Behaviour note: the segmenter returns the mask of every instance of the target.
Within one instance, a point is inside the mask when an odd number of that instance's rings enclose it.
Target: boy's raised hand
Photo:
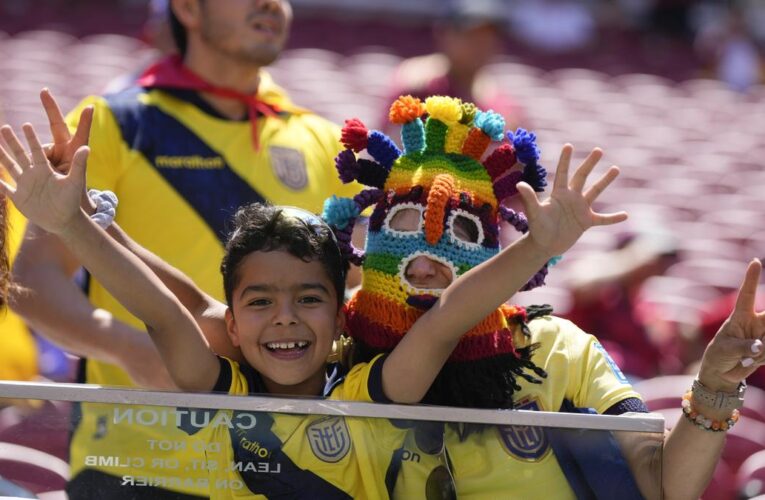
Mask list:
[[[80,146],[72,156],[71,167],[67,174],[60,174],[53,169],[39,140],[31,124],[24,124],[22,128],[29,145],[29,152],[27,152],[10,126],[2,126],[0,132],[10,151],[0,147],[0,162],[13,180],[15,186],[0,180],[0,189],[13,201],[15,205],[29,220],[50,232],[57,234],[63,232],[80,211],[80,202],[85,186],[85,168],[89,150],[87,146]]]
[[[574,147],[567,143],[562,150],[555,177],[551,194],[547,200],[540,202],[532,188],[527,184],[522,182],[517,185],[529,223],[529,237],[540,249],[551,257],[565,252],[577,241],[586,230],[593,226],[609,225],[621,222],[627,219],[627,214],[623,212],[604,214],[596,212],[592,209],[592,204],[605,189],[619,174],[619,169],[613,165],[591,186],[585,190],[585,184],[589,175],[603,155],[602,151],[596,147],[575,171],[570,181],[568,173]]]

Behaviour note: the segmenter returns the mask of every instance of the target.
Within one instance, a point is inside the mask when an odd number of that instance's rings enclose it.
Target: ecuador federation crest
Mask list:
[[[542,428],[531,426],[498,426],[497,429],[505,449],[513,456],[522,460],[529,461],[537,461],[541,459],[551,447],[547,435]],[[539,407],[536,401],[532,401],[518,406],[517,409],[539,411]]]
[[[346,422],[342,417],[329,416],[320,419],[314,422],[307,427],[306,432],[312,451],[316,457],[325,462],[334,463],[339,461],[345,457],[351,448],[351,441],[350,436]]]
[[[269,150],[273,172],[282,183],[293,190],[301,190],[307,186],[308,180],[306,162],[303,153],[299,150],[291,148],[279,146],[271,146]]]

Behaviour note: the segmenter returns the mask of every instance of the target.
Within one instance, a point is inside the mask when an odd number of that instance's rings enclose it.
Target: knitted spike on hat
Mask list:
[[[350,261],[362,267],[362,286],[347,305],[347,327],[357,346],[357,360],[364,361],[379,352],[391,352],[415,321],[436,302],[443,289],[423,287],[407,279],[407,267],[422,255],[448,268],[452,280],[499,252],[499,225],[502,218],[524,233],[528,228],[524,216],[500,205],[505,198],[517,194],[516,182],[527,181],[536,191],[544,190],[546,172],[539,164],[535,136],[522,129],[507,133],[507,140],[482,160],[492,141],[505,141],[505,120],[495,112],[478,110],[473,104],[442,96],[429,97],[424,103],[410,96],[402,96],[390,106],[390,122],[401,125],[402,152],[385,134],[369,130],[357,119],[346,121],[341,140],[347,149],[338,155],[336,163],[340,177],[345,183],[355,180],[370,187],[352,199],[331,198],[325,202],[324,218],[335,228],[341,248]],[[458,344],[424,402],[460,406],[504,408],[512,406],[512,393],[518,389],[517,376],[536,383],[545,374],[530,361],[531,347],[515,348],[526,340],[512,332],[524,332],[529,313],[521,307],[502,306],[465,334]],[[350,237],[354,221],[363,210],[373,205],[364,253],[352,246]],[[529,289],[543,284],[547,265],[524,288]],[[401,216],[420,221],[404,230],[395,221]],[[356,154],[365,150],[372,159],[360,159]],[[537,315],[550,310],[534,310]]]

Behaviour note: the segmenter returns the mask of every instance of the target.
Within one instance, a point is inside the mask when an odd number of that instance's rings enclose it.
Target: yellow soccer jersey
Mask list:
[[[5,306],[0,308],[0,331],[2,335],[3,348],[0,354],[0,380],[18,380],[25,381],[34,379],[38,374],[37,346],[34,339],[21,318]],[[26,225],[26,220],[9,200],[0,195],[0,203],[7,203],[7,220],[8,226],[7,239],[7,247],[11,265],[18,251]],[[5,179],[4,172],[0,169],[0,178]]]
[[[91,153],[88,162],[88,186],[114,191],[119,199],[116,221],[133,239],[191,277],[197,285],[211,295],[222,299],[223,293],[219,270],[229,218],[240,205],[257,201],[300,206],[318,213],[325,198],[333,194],[354,195],[358,187],[340,183],[334,165],[334,158],[341,148],[338,127],[291,104],[285,95],[264,75],[259,92],[260,99],[281,109],[277,117],[260,117],[257,122],[260,150],[253,149],[250,119],[229,120],[220,116],[194,92],[133,87],[112,95],[88,98],[69,115],[69,126],[75,128],[82,108],[90,104],[96,108],[90,138]],[[73,435],[71,450],[72,476],[82,469],[87,457],[119,454],[140,457],[147,463],[156,450],[148,450],[144,444],[150,440],[181,441],[187,437],[171,424],[137,427],[132,430],[112,425],[113,406],[83,403],[81,417]],[[133,385],[125,372],[114,366],[88,359],[80,376],[83,382],[114,386]],[[142,323],[131,315],[95,281],[91,280],[88,293],[93,304],[111,312],[120,320],[142,329]],[[106,463],[92,467],[114,475],[153,475],[148,467],[114,467]],[[176,458],[183,464],[204,457],[188,448],[163,453],[162,458]],[[191,493],[206,494],[194,488],[172,488]],[[204,476],[190,468],[189,476]]]
[[[384,478],[388,463],[376,462],[381,457],[390,457],[393,451],[402,445],[404,431],[397,429],[387,419],[366,419],[332,416],[314,416],[225,411],[217,414],[203,432],[209,442],[204,468],[208,470],[211,498],[266,498],[379,499],[388,497]],[[330,365],[325,393],[329,399],[386,402],[381,387],[382,356],[378,356],[368,364],[359,364],[344,376],[337,365]],[[222,359],[221,372],[216,388],[236,396],[262,392],[264,388],[258,374],[250,367]]]
[[[511,426],[489,426],[461,441],[455,429],[447,425],[445,443],[458,497],[472,499],[520,498],[571,499],[575,496],[552,451],[550,442],[540,428]],[[533,361],[549,375],[541,384],[533,384],[519,378],[520,392],[515,395],[517,409],[543,411],[558,411],[565,398],[577,407],[594,408],[599,414],[627,398],[641,398],[631,387],[622,373],[593,336],[586,334],[569,321],[553,317],[543,317],[530,322],[531,342],[540,344],[539,349],[533,353]],[[408,455],[418,457],[417,461],[403,461],[395,490],[395,498],[423,498],[428,478],[434,469],[442,465],[445,460],[413,448]]]

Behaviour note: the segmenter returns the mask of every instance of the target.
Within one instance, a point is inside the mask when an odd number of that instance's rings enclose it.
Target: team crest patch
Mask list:
[[[323,461],[331,463],[337,462],[346,456],[351,447],[350,435],[345,420],[341,417],[330,416],[322,418],[308,426],[306,430],[307,437],[314,455]]]
[[[271,160],[272,169],[279,180],[288,187],[294,190],[299,190],[305,188],[308,182],[307,169],[305,159],[303,153],[296,149],[277,146],[271,146],[269,149]]]
[[[538,461],[546,454],[550,447],[548,437],[542,428],[531,426],[498,426],[497,428],[503,444],[508,453],[517,458],[527,461]],[[517,409],[539,411],[539,407],[536,401],[532,401],[517,407]]]

